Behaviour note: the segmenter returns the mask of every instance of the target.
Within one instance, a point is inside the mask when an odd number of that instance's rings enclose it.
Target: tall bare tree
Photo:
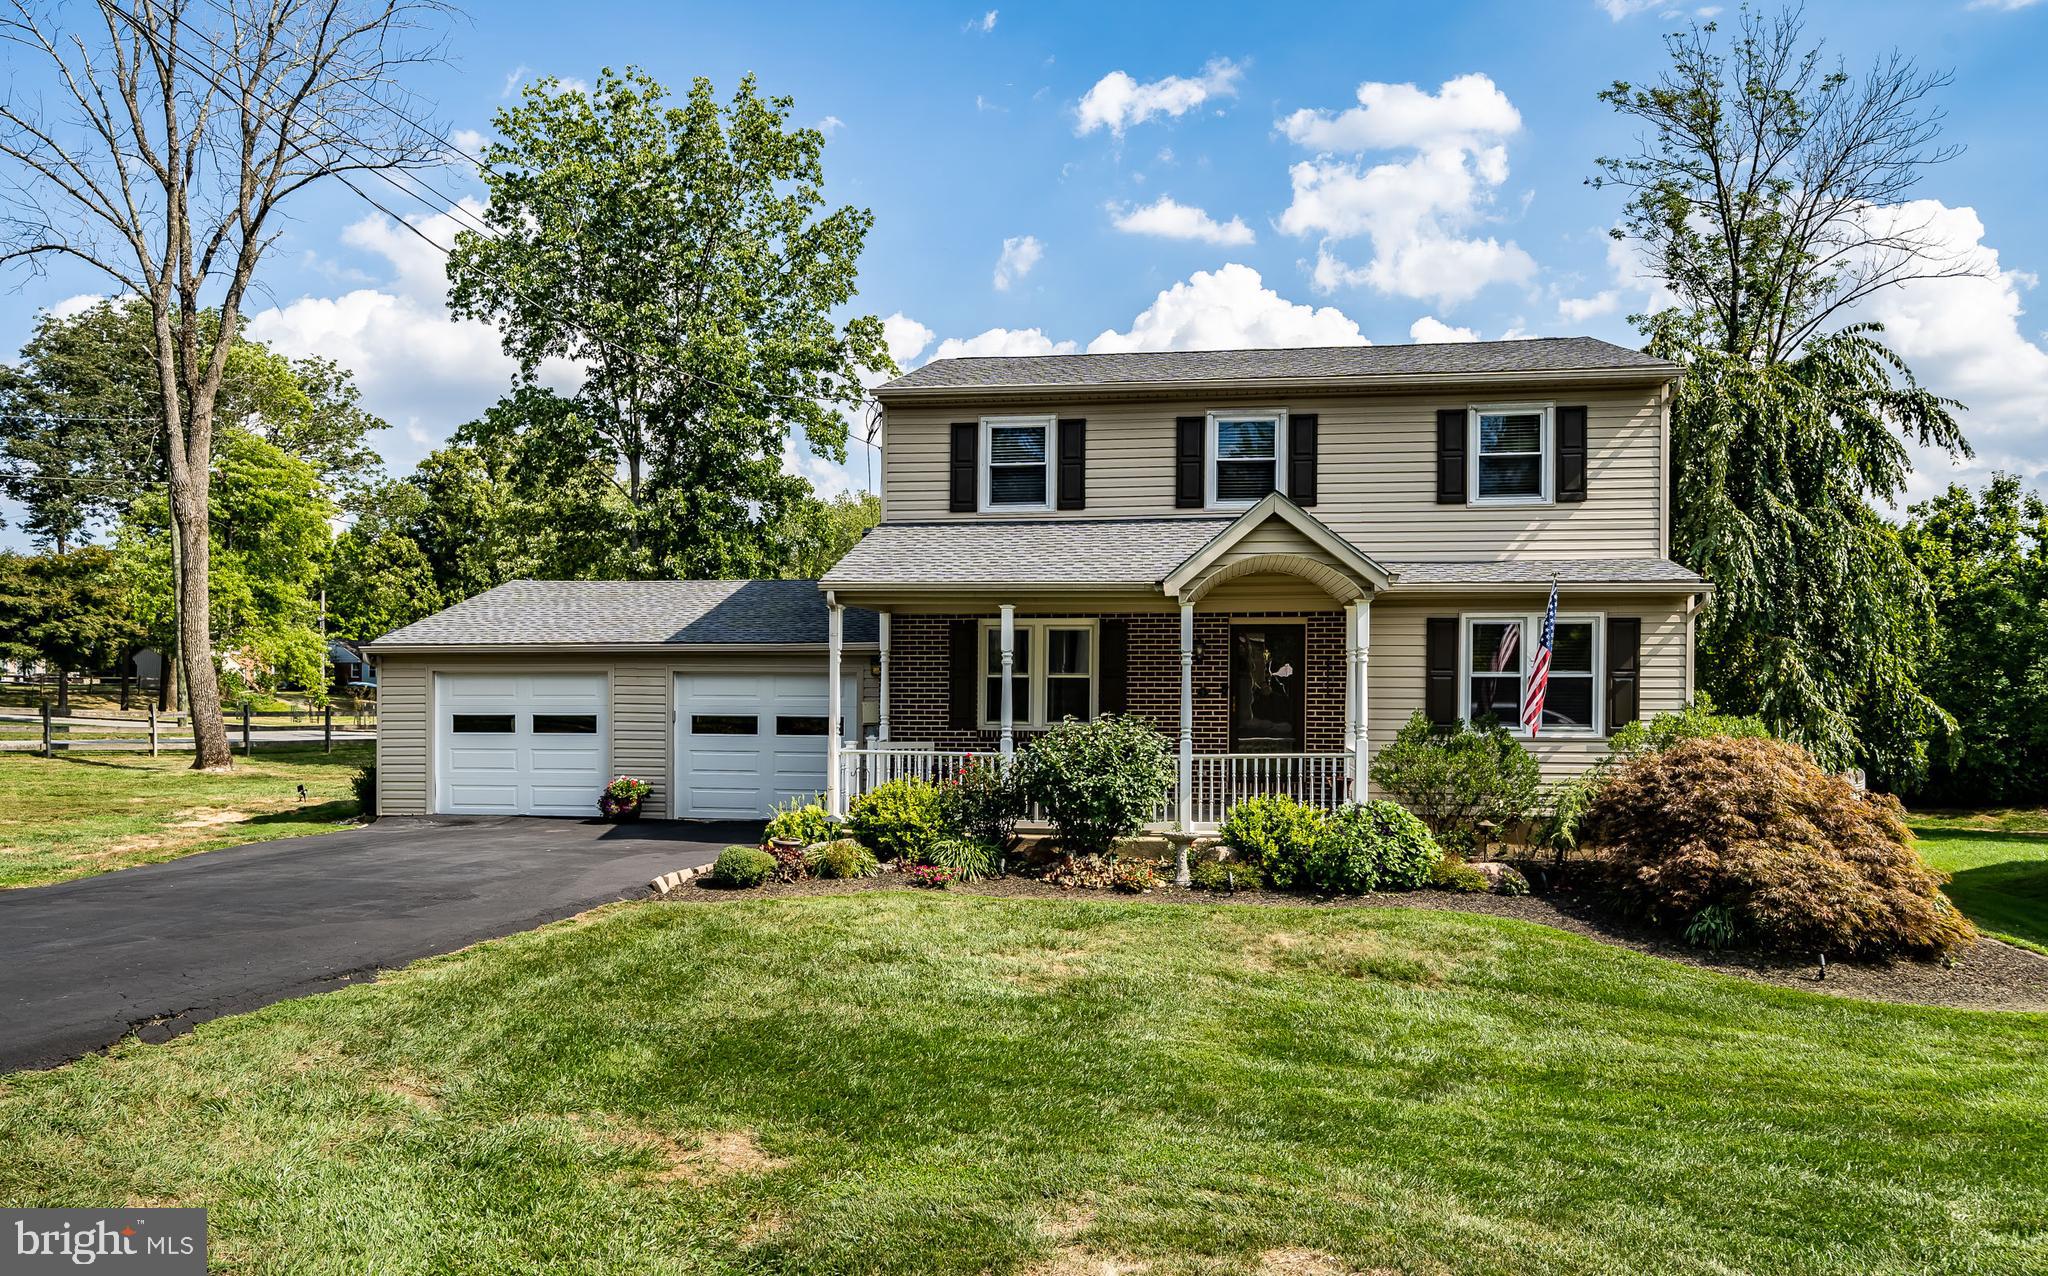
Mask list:
[[[405,113],[399,77],[408,67],[438,57],[438,44],[418,34],[445,10],[436,0],[106,0],[43,11],[23,0],[12,0],[0,19],[10,87],[0,106],[0,178],[8,187],[0,261],[40,269],[55,258],[85,263],[149,305],[161,401],[165,469],[181,560],[179,657],[193,715],[196,769],[225,769],[231,762],[210,638],[208,500],[215,408],[259,263],[280,232],[280,205],[325,178],[417,168],[439,162],[446,145]]]

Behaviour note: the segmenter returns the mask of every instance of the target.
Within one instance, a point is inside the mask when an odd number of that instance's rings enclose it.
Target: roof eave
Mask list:
[[[1508,582],[1500,581],[1432,582],[1405,582],[1396,576],[1385,592],[1390,597],[1418,594],[1464,594],[1509,591],[1547,592],[1552,585],[1549,581]],[[1558,583],[1560,589],[1591,590],[1603,593],[1679,596],[1712,592],[1711,583],[1588,580]]]
[[[1130,398],[1249,392],[1373,392],[1382,390],[1473,388],[1527,384],[1533,381],[1580,385],[1661,385],[1677,378],[1683,371],[1678,365],[1668,363],[1624,368],[1534,369],[1493,372],[1360,375],[1325,377],[1273,377],[1139,381],[913,386],[886,384],[873,391],[880,402],[934,402],[956,399],[1059,397]]]
[[[361,649],[368,655],[467,654],[593,654],[616,655],[639,654],[759,654],[827,652],[828,642],[750,643],[620,643],[569,641],[549,642],[469,642],[465,643],[373,642]],[[867,649],[879,646],[874,640],[848,640],[841,645],[847,649]]]

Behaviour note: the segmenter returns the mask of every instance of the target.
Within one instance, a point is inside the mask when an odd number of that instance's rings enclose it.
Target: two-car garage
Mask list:
[[[770,582],[511,582],[388,636],[369,646],[380,673],[378,808],[384,814],[593,816],[603,786],[615,775],[633,775],[651,785],[647,814],[660,817],[736,819],[763,817],[777,803],[826,788],[828,714],[825,602],[811,581]],[[847,609],[841,704],[842,740],[858,742],[874,691],[867,673],[875,643],[873,614]]]

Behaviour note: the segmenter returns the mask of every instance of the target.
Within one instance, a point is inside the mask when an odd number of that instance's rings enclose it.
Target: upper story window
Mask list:
[[[1028,417],[1001,417],[983,419],[981,505],[984,510],[1046,510],[1052,508],[1052,418]]]
[[[1470,413],[1470,498],[1473,503],[1533,504],[1551,501],[1552,410],[1549,405],[1501,405],[1473,407]]]
[[[1286,418],[1283,412],[1229,412],[1209,414],[1209,462],[1207,504],[1212,507],[1250,506],[1274,491],[1285,491],[1284,453],[1286,444]]]
[[[1541,633],[1542,614],[1523,616],[1467,616],[1464,623],[1467,672],[1461,692],[1461,716],[1470,721],[1491,717],[1515,735],[1527,735],[1521,723],[1534,637]],[[1600,656],[1598,639],[1599,617],[1559,615],[1556,623],[1551,664],[1544,698],[1542,734],[1596,734],[1599,729],[1596,683]]]

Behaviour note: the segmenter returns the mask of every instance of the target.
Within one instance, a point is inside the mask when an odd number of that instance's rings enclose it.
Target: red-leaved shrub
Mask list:
[[[1612,889],[1625,906],[1659,924],[1684,926],[1711,908],[1710,919],[1728,918],[1742,938],[1764,948],[1851,956],[1938,955],[1972,941],[1976,932],[1938,890],[1946,877],[1926,864],[1914,849],[1896,798],[1861,793],[1846,780],[1826,774],[1795,744],[1769,739],[1703,738],[1635,758],[1621,766],[1589,811],[1589,823],[1605,852]]]

